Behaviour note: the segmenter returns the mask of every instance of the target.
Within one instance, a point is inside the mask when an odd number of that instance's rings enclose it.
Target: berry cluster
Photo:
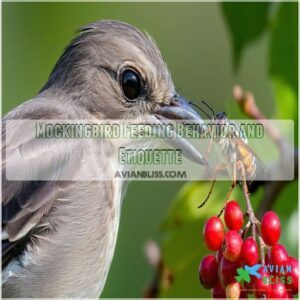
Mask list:
[[[227,298],[232,299],[247,298],[249,294],[254,294],[258,298],[291,298],[298,293],[298,274],[299,264],[297,259],[289,256],[284,246],[278,243],[281,231],[281,226],[279,218],[275,212],[269,211],[264,214],[260,222],[256,218],[249,221],[243,228],[244,220],[244,215],[239,205],[235,200],[227,202],[224,212],[224,221],[228,229],[226,232],[220,217],[214,216],[208,219],[203,229],[203,235],[205,244],[208,249],[216,252],[215,255],[211,254],[206,255],[201,261],[199,267],[199,279],[204,288],[211,289],[211,294],[213,298]],[[248,229],[252,226],[252,235],[247,235]]]

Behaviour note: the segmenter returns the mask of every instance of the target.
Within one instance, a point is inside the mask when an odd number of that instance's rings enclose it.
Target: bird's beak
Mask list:
[[[203,131],[206,125],[200,116],[183,97],[177,96],[171,100],[170,104],[160,106],[154,113],[157,118],[163,123],[168,123],[166,122],[172,120],[176,120],[183,121],[185,120],[201,125],[197,127],[202,129]],[[190,160],[205,166],[206,162],[202,155],[195,148],[190,142],[185,139],[181,137],[176,137],[167,141],[170,145],[171,143],[174,148],[178,148],[182,149],[184,155]]]

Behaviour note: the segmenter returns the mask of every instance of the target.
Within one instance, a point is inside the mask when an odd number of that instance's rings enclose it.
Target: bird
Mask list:
[[[114,157],[110,154],[123,143],[104,140],[97,143],[92,142],[80,143],[84,151],[88,151],[90,158],[86,166],[82,161],[82,151],[71,140],[65,148],[58,140],[45,141],[37,143],[31,135],[26,133],[18,121],[33,120],[113,120],[141,119],[147,121],[165,122],[170,119],[191,120],[203,124],[200,116],[176,90],[169,71],[159,49],[150,35],[127,23],[115,20],[100,20],[81,27],[62,53],[49,76],[47,82],[35,96],[6,114],[2,119],[2,297],[38,298],[43,297],[51,298],[70,297],[82,298],[99,297],[103,290],[113,256],[117,238],[122,203],[128,182],[120,180],[95,180],[89,173],[104,174],[114,165]],[[178,140],[175,146],[182,146],[186,156],[200,165],[205,163],[201,154],[186,140]],[[55,176],[63,170],[67,170],[73,179],[61,180]],[[31,172],[41,176],[42,179],[26,177]],[[11,181],[10,169],[17,177]],[[23,167],[20,163],[20,159],[25,162]],[[133,141],[126,140],[127,145]],[[51,178],[43,177],[45,173]]]

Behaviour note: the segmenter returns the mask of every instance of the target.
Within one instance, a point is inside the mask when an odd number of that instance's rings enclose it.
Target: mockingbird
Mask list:
[[[141,32],[131,25],[117,21],[99,21],[83,27],[67,47],[56,64],[47,82],[37,96],[14,109],[3,118],[2,143],[2,266],[2,289],[3,297],[98,297],[102,292],[114,252],[118,229],[121,203],[126,183],[121,181],[81,180],[7,180],[6,169],[10,163],[17,172],[29,172],[33,169],[42,173],[51,168],[59,168],[66,163],[66,151],[72,151],[60,146],[58,140],[36,146],[33,140],[12,126],[8,126],[9,121],[31,119],[60,119],[79,120],[153,118],[161,122],[165,119],[191,119],[201,123],[201,118],[176,91],[167,68],[155,43],[148,35]],[[109,152],[119,145],[103,141],[101,149],[92,148],[95,159],[93,165],[83,171],[79,161],[72,161],[71,171],[82,176],[94,170],[105,172],[113,162]],[[182,142],[183,147],[192,160],[204,164],[204,159],[188,142]],[[27,160],[26,170],[20,169],[15,155],[21,155],[23,160]],[[6,140],[9,134],[13,140],[12,145]]]

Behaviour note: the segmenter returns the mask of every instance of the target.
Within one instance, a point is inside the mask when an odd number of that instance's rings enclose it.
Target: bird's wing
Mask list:
[[[19,122],[19,120],[37,119],[67,119],[65,112],[56,105],[47,103],[47,101],[41,102],[30,101],[3,118],[2,123],[2,241],[2,266],[6,265],[11,259],[23,249],[29,236],[30,232],[33,228],[43,217],[50,209],[60,190],[69,188],[73,181],[45,180],[31,180],[30,174],[33,172],[36,177],[42,177],[55,178],[64,171],[72,172],[74,169],[74,161],[71,161],[72,153],[80,155],[77,148],[75,152],[75,144],[71,142],[62,148],[61,142],[56,140],[49,140],[37,141],[33,132],[24,128],[25,121]],[[7,174],[8,170],[18,177],[18,171],[22,175],[19,180],[7,180]]]
[[[261,264],[257,264],[253,266],[252,269],[252,271],[253,269],[255,273],[256,272],[260,269],[262,265]]]

